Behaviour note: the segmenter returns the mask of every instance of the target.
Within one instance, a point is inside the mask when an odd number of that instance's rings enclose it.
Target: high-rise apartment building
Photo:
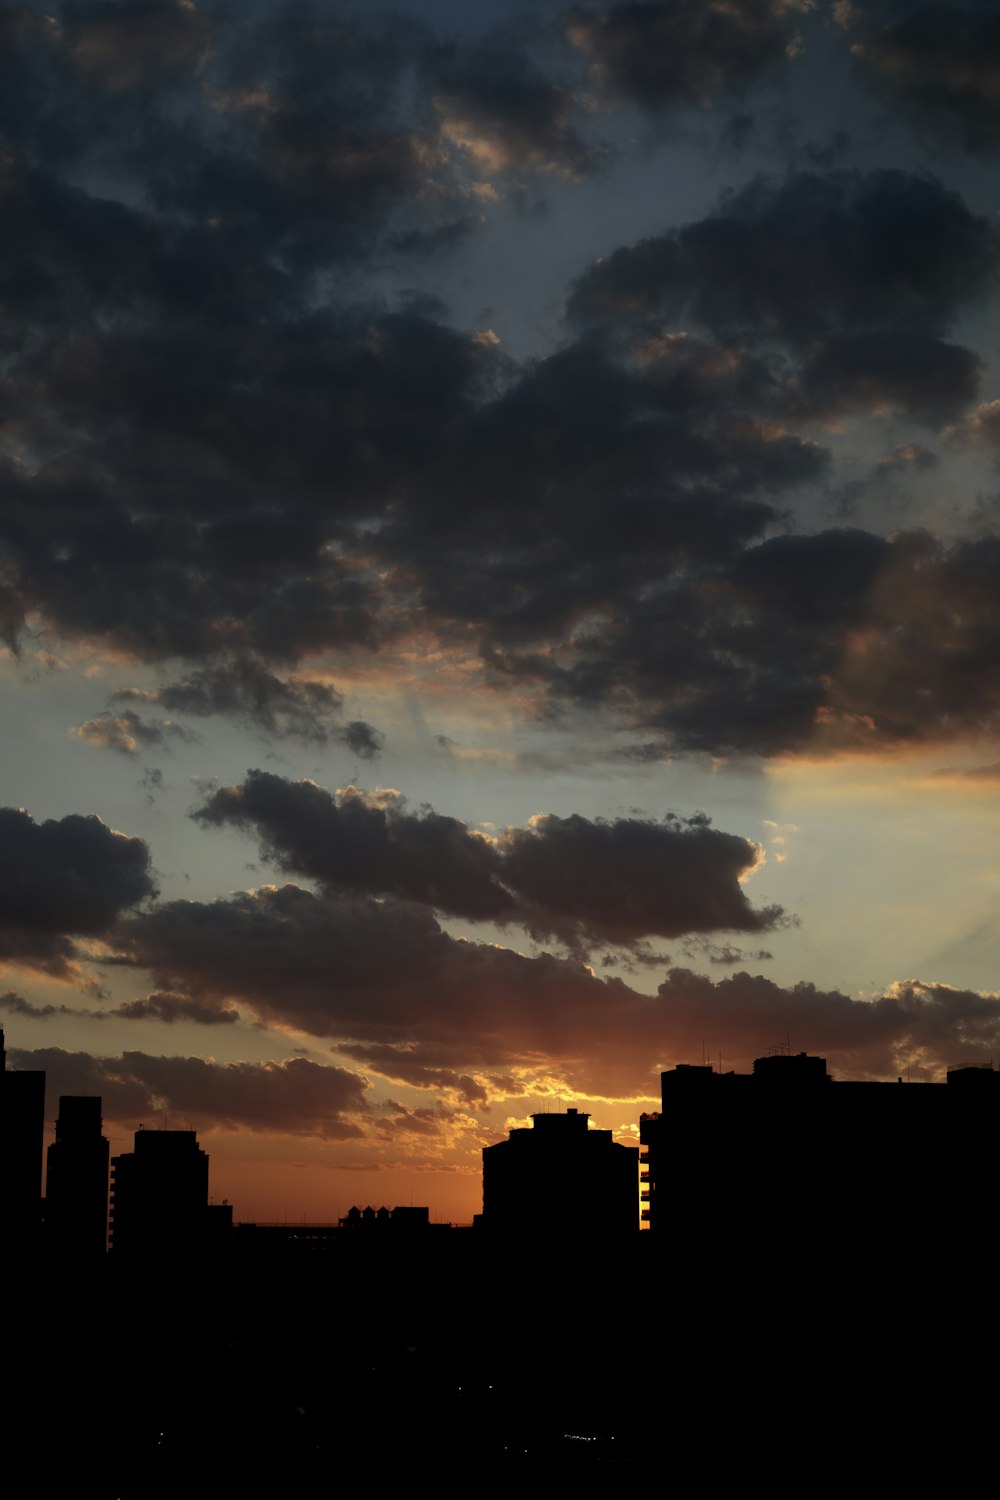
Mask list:
[[[94,1096],[60,1096],[55,1141],[48,1147],[45,1210],[46,1238],[51,1247],[62,1256],[77,1258],[98,1256],[105,1252],[107,1243],[109,1146],[102,1132],[102,1100]]]
[[[589,1129],[589,1115],[570,1108],[566,1113],[532,1114],[532,1128],[512,1129],[508,1140],[483,1148],[483,1228],[528,1235],[551,1232],[571,1234],[634,1232],[638,1227],[638,1149],[614,1143],[611,1130]]]

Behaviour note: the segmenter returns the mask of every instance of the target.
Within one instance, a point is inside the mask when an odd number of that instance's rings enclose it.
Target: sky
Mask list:
[[[536,1112],[577,1107],[630,1144],[668,1066],[687,1061],[743,1070],[776,1045],[822,1054],[835,1077],[941,1079],[949,1066],[1000,1060],[1000,380],[998,374],[1000,19],[994,4],[827,0],[340,4],[319,0],[52,0],[0,7],[0,312],[0,681],[4,700],[0,850],[0,1011],[10,1065],[47,1070],[50,1129],[61,1093],[100,1093],[112,1152],[127,1150],[138,1125],[196,1129],[211,1158],[212,1192],[244,1219],[337,1218],[353,1203],[428,1203],[434,1218],[468,1221],[481,1205],[481,1150]]]

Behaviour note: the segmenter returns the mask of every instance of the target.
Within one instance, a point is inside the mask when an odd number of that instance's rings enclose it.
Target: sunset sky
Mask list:
[[[705,1058],[739,1070],[777,1043],[825,1055],[836,1077],[939,1079],[948,1065],[1000,1058],[1000,222],[1000,14],[994,0],[945,5],[909,0],[676,0],[672,3],[403,0],[390,10],[316,0],[51,0],[0,7],[0,309],[0,617],[4,714],[0,849],[0,1015],[11,1065],[47,1069],[50,1122],[61,1092],[100,1093],[113,1154],[141,1123],[196,1128],[237,1218],[338,1217],[353,1203],[429,1203],[433,1218],[468,1220],[481,1204],[481,1149],[536,1110],[578,1107],[631,1144],[666,1066]]]

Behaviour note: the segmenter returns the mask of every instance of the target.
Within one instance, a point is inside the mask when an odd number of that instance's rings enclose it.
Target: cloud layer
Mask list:
[[[104,1118],[134,1129],[164,1112],[186,1121],[196,1121],[199,1129],[247,1130],[316,1136],[329,1141],[361,1137],[367,1108],[365,1080],[344,1068],[294,1057],[284,1062],[217,1062],[199,1057],[157,1056],[130,1050],[118,1056],[100,1056],[45,1047],[33,1051],[14,1051],[10,1057],[17,1067],[45,1070],[50,1109],[59,1095],[88,1093],[101,1097]]]
[[[779,529],[805,554],[816,526],[795,521],[816,506],[836,466],[831,431],[844,420],[897,424],[890,441],[903,448],[915,428],[961,431],[983,393],[984,360],[957,332],[996,288],[996,226],[930,173],[899,168],[794,170],[745,180],[699,218],[606,250],[569,288],[564,342],[517,363],[487,325],[459,327],[428,293],[375,294],[364,268],[402,288],[428,259],[444,265],[498,202],[534,183],[590,179],[614,158],[600,131],[622,101],[676,114],[754,87],[776,67],[794,68],[810,6],[796,3],[577,5],[557,25],[510,22],[484,37],[447,39],[422,22],[313,5],[267,8],[239,18],[218,5],[96,3],[4,9],[0,29],[6,235],[0,253],[6,380],[1,414],[0,627],[14,645],[33,627],[166,667],[160,685],[135,691],[171,715],[222,714],[271,734],[374,756],[380,731],[344,718],[336,665],[372,664],[379,653],[445,648],[491,683],[550,703],[598,703],[618,720],[656,730],[676,747],[770,754],[828,742],[815,725],[870,723],[880,744],[911,736],[842,663],[862,634],[903,628],[878,616],[891,582],[875,588],[867,563],[886,542],[877,532],[860,541],[850,608],[807,633],[790,663],[767,655],[775,630],[798,613],[796,577],[771,564]],[[927,94],[930,56],[947,58],[931,113],[977,104],[977,134],[988,135],[989,83],[974,65],[994,24],[982,7],[960,6],[950,40],[936,11],[840,7],[826,44],[858,47],[858,67],[912,96]],[[124,698],[80,726],[81,737],[122,750],[163,733]],[[988,683],[971,675],[955,718],[931,712],[939,731],[979,716]],[[772,593],[754,593],[764,557]]]
[[[289,886],[242,893],[215,903],[169,903],[119,929],[120,960],[153,972],[162,988],[205,1004],[245,1006],[267,1025],[289,1026],[345,1049],[352,1058],[389,1078],[469,1097],[529,1092],[533,1086],[615,1098],[656,1096],[658,1068],[721,1051],[730,1066],[744,1067],[788,1034],[803,1049],[821,1054],[852,1076],[937,1076],[946,1066],[982,1059],[1000,1040],[1000,1005],[996,997],[911,980],[871,1003],[806,984],[788,987],[742,972],[717,983],[684,969],[672,969],[654,996],[639,992],[617,979],[601,980],[577,960],[519,954],[513,950],[449,937],[427,909],[409,902],[324,897]]]
[[[397,792],[368,795],[352,787],[333,795],[309,781],[292,782],[268,772],[252,771],[241,785],[217,789],[194,815],[203,825],[234,825],[257,833],[264,854],[286,872],[313,878],[334,893],[376,894],[422,903],[446,915],[524,925],[536,933],[560,938],[573,948],[719,930],[759,931],[774,927],[784,917],[779,907],[753,909],[739,884],[760,862],[760,850],[747,840],[713,829],[706,817],[607,821],[539,814],[529,826],[486,835],[428,808],[413,812]]]

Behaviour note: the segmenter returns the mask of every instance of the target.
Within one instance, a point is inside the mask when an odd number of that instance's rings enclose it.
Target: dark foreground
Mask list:
[[[179,1496],[282,1496],[303,1491],[441,1485],[485,1492],[515,1484],[531,1493],[564,1479],[578,1489],[645,1482],[680,1493],[738,1483],[807,1495],[862,1484],[956,1483],[990,1444],[996,1397],[991,1264],[982,1244],[851,1243],[713,1244],[672,1252],[644,1236],[623,1244],[495,1243],[456,1233],[428,1246],[340,1246],[318,1255],[281,1253],[248,1261],[220,1251],[206,1264],[95,1265],[85,1270],[38,1263],[10,1265],[4,1290],[4,1465],[31,1478],[32,1493],[140,1500]]]

